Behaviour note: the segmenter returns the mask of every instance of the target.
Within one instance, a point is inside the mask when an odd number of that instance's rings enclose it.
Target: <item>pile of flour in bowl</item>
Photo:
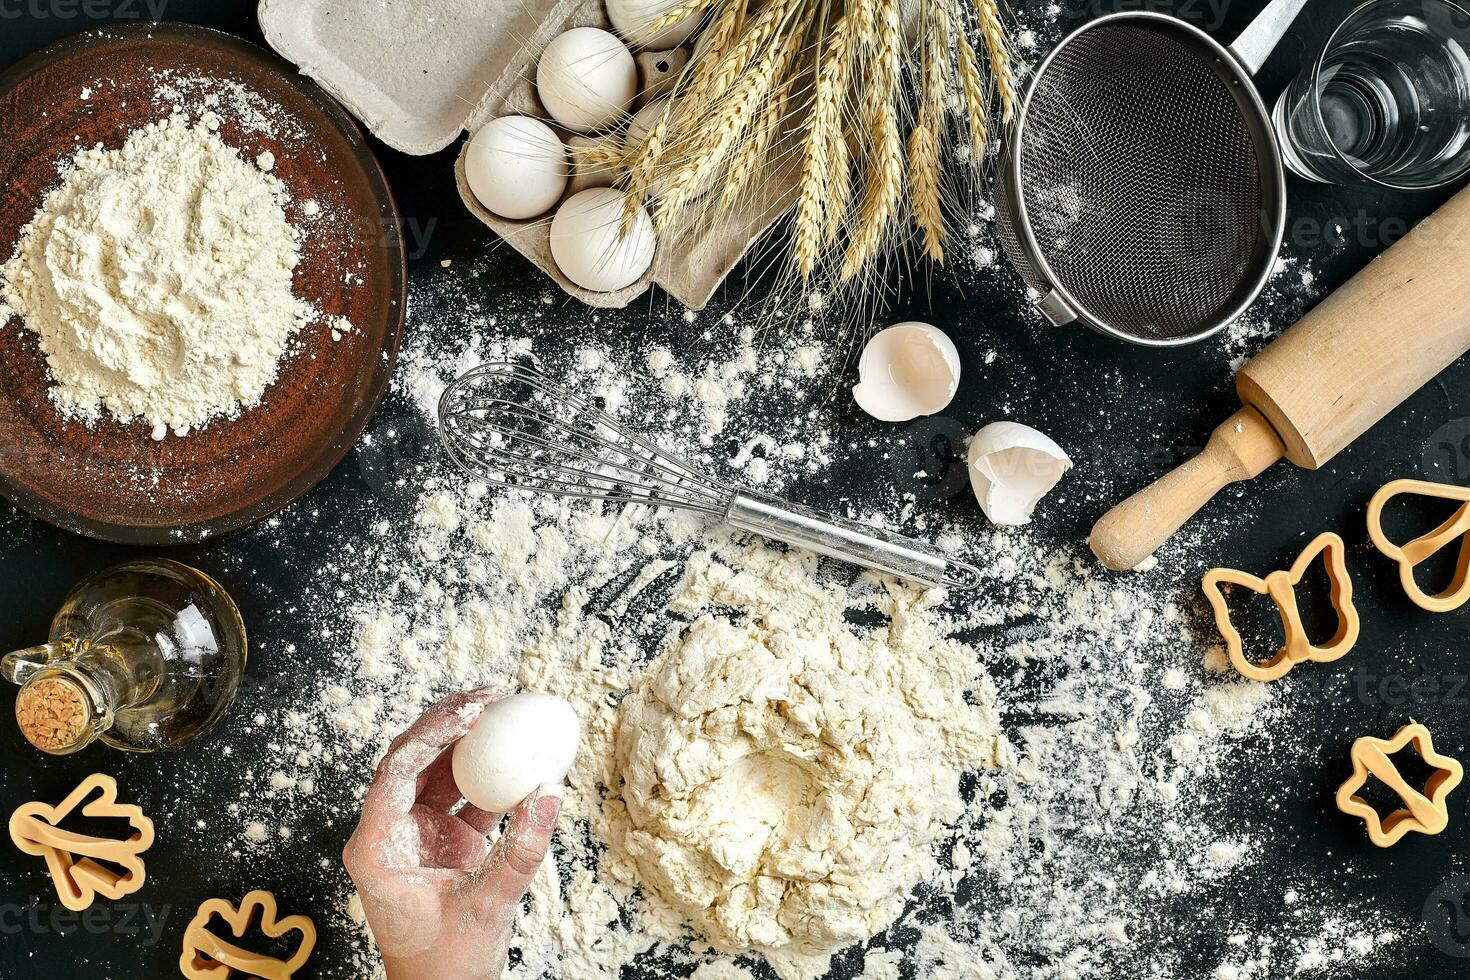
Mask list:
[[[292,293],[293,272],[299,260],[298,235],[284,213],[289,197],[283,182],[267,171],[270,161],[248,162],[217,135],[218,119],[209,113],[193,125],[182,112],[132,132],[118,150],[89,147],[78,152],[21,236],[11,259],[0,270],[0,320],[16,312],[37,336],[53,376],[52,399],[63,415],[95,422],[104,410],[121,420],[145,419],[159,441],[171,430],[180,437],[216,418],[231,418],[260,402],[294,333],[318,314]]]

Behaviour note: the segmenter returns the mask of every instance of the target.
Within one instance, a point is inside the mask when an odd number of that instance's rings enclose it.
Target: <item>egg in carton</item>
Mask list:
[[[543,51],[558,35],[577,27],[614,29],[602,0],[421,0],[406,4],[384,4],[379,0],[260,0],[259,21],[269,44],[328,90],[389,146],[410,154],[433,154],[503,115],[523,115],[547,121],[571,147],[618,136],[626,121],[608,133],[578,134],[553,123],[535,88],[536,70]],[[562,200],[538,217],[514,220],[494,215],[475,198],[465,176],[466,140],[455,166],[460,193],[468,209],[558,283],[568,294],[599,307],[625,307],[655,283],[684,305],[699,310],[754,241],[785,212],[797,193],[794,163],[769,168],[717,221],[694,228],[665,229],[659,236],[650,268],[634,282],[616,291],[599,292],[578,287],[561,272],[551,254],[550,223]],[[668,92],[690,57],[688,48],[634,52],[640,85],[633,112]],[[611,174],[575,173],[561,198],[609,180]]]
[[[701,310],[720,283],[746,253],[752,243],[776,221],[795,197],[795,174],[777,167],[712,224],[704,223],[697,227],[665,229],[658,237],[652,263],[645,273],[624,288],[603,292],[582,288],[563,274],[552,255],[551,218],[565,200],[587,188],[613,185],[620,175],[576,164],[578,148],[594,146],[605,140],[623,141],[627,125],[638,111],[670,93],[690,57],[689,49],[633,52],[639,79],[637,100],[616,126],[591,133],[574,132],[554,121],[536,87],[536,66],[545,45],[528,47],[525,59],[507,69],[488,104],[494,109],[471,122],[488,123],[490,119],[511,115],[529,116],[547,122],[568,146],[573,168],[563,197],[544,215],[517,221],[492,213],[473,194],[466,175],[467,141],[455,166],[460,193],[468,209],[557,282],[569,294],[595,307],[625,307],[655,283],[687,307]],[[538,37],[547,43],[567,30],[584,27],[613,29],[600,0],[580,6],[561,19],[548,19]]]

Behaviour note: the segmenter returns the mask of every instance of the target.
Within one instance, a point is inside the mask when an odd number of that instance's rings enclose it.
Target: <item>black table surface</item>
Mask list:
[[[1339,663],[1331,675],[1345,696],[1302,701],[1299,723],[1325,733],[1322,755],[1295,765],[1341,764],[1353,735],[1390,733],[1412,715],[1433,728],[1440,751],[1464,759],[1470,751],[1470,611],[1433,617],[1408,604],[1385,562],[1371,562],[1362,516],[1366,500],[1384,481],[1404,476],[1470,483],[1470,363],[1462,359],[1323,468],[1311,472],[1281,465],[1242,493],[1270,497],[1254,519],[1196,546],[1193,562],[1258,569],[1282,566],[1309,532],[1342,532],[1365,578],[1358,597],[1366,625],[1351,668]],[[1026,398],[1078,460],[1067,493],[1076,506],[1046,525],[1045,536],[1075,546],[1104,506],[1186,452],[1235,407],[1228,358],[1218,342],[1174,351],[1140,351],[1081,330],[1042,330],[1022,308],[1008,274],[966,283],[941,273],[929,294],[901,300],[891,319],[928,318],[952,334],[967,361],[998,345],[1019,371],[1040,381]],[[175,975],[179,936],[190,910],[178,908],[153,945],[110,920],[66,934],[24,919],[37,883],[28,859],[0,845],[0,977],[103,977],[118,980]],[[257,681],[288,679],[323,658],[309,613],[289,600],[308,585],[300,556],[273,535],[250,532],[172,552],[226,581],[255,632],[250,672]],[[1338,863],[1336,881],[1417,924],[1426,900],[1442,883],[1470,873],[1470,792],[1451,796],[1451,826],[1442,836],[1381,852],[1332,821],[1296,821],[1284,861]],[[1450,195],[1451,190],[1416,194],[1314,185],[1288,177],[1290,250],[1310,261],[1317,295],[1340,283]],[[67,535],[0,504],[0,645],[9,650],[40,641],[58,601],[80,577],[133,554],[129,549]],[[56,39],[110,20],[169,19],[206,24],[261,42],[251,0],[0,0],[0,65],[8,64]],[[438,273],[442,260],[477,257],[492,245],[494,235],[466,213],[452,183],[452,149],[427,159],[410,157],[377,147],[409,226],[431,230],[411,259],[415,277]],[[71,760],[45,759],[23,743],[13,723],[0,723],[0,814],[27,800],[57,798],[101,762],[101,746]],[[1120,8],[1170,10],[1227,40],[1263,6],[1199,0],[1066,0],[1062,24]],[[182,850],[150,854],[150,874],[175,894],[234,895],[254,884],[263,868],[248,855],[224,871],[213,861],[206,877]],[[1258,79],[1268,101],[1354,4],[1356,0],[1313,0]],[[330,527],[371,489],[356,452],[295,507],[296,525]],[[169,763],[108,755],[106,766],[180,815],[201,812],[208,788],[180,784]],[[1445,936],[1411,935],[1392,960],[1358,976],[1425,978],[1467,976],[1470,960],[1447,955]],[[483,287],[507,296],[536,297],[548,289],[544,278],[512,252],[500,248]],[[961,427],[973,427],[1019,396],[1005,385],[966,385],[946,414]],[[811,478],[792,495],[830,504],[837,488],[897,477],[853,461]],[[342,818],[301,843],[302,859],[336,858],[351,826]],[[310,896],[317,871],[272,863],[269,878],[287,895]],[[200,759],[220,750],[252,714],[249,694],[222,731],[183,753]],[[621,327],[633,336],[647,330],[648,305],[601,319],[611,343]],[[1304,300],[1291,293],[1264,298],[1262,310],[1283,325],[1301,313]],[[853,439],[893,440],[895,432],[852,411],[845,418]],[[341,976],[342,938],[328,933],[317,957]],[[1331,783],[1325,775],[1315,805],[1330,808]],[[664,328],[678,344],[680,318],[663,316]],[[12,694],[0,694],[0,717],[10,716]],[[1470,938],[1461,935],[1457,952],[1470,957]],[[1021,15],[1029,19],[1048,6],[1039,1]],[[379,415],[406,410],[390,399]]]

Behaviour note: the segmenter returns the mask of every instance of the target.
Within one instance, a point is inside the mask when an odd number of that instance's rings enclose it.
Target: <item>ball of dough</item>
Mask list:
[[[630,44],[647,50],[662,51],[684,44],[698,28],[704,15],[703,9],[693,12],[682,20],[655,33],[650,32],[653,25],[674,9],[681,6],[682,0],[607,0],[606,6],[609,18],[617,32]]]
[[[614,34],[596,28],[582,27],[566,31],[552,40],[543,53],[537,66],[537,91],[543,105],[555,121],[574,131],[587,132],[607,127],[621,120],[636,98],[638,83],[637,67],[631,52]]]
[[[565,191],[568,181],[568,161],[566,148],[554,130],[538,120],[523,116],[507,116],[493,120],[480,129],[470,141],[465,160],[465,177],[477,200],[489,210],[502,217],[517,220],[532,218],[550,211]]]
[[[515,809],[542,785],[560,783],[572,765],[580,739],[580,722],[572,705],[558,697],[536,693],[520,693],[490,704],[453,750],[452,770],[455,783],[469,803],[490,813],[503,813]]]
[[[576,285],[598,292],[616,291],[636,282],[650,268],[656,249],[656,238],[651,220],[643,209],[639,209],[627,235],[622,232],[625,193],[609,188],[592,188],[575,194],[564,202],[552,220],[549,237],[552,256],[561,272]]]
[[[762,620],[744,625],[708,615],[696,621],[653,665],[620,706],[615,755],[626,813],[610,833],[619,860],[631,862],[644,894],[678,912],[720,950],[818,958],[877,934],[897,917],[913,887],[935,867],[931,846],[963,811],[958,767],[947,757],[947,736],[930,717],[936,693],[906,677],[880,640],[862,641],[840,628],[813,631]]]

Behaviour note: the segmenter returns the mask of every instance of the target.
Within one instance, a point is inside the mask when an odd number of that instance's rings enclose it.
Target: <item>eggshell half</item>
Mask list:
[[[983,511],[992,522],[1001,525],[1023,525],[1029,523],[1035,506],[1059,481],[1073,463],[1058,444],[1036,429],[1016,422],[1002,421],[984,426],[970,441],[968,460],[972,487]]]
[[[637,93],[638,73],[634,58],[625,45],[612,33],[597,28],[579,27],[560,34],[547,45],[537,65],[537,91],[542,103],[555,121],[573,131],[588,132],[611,126],[621,120],[634,101]]]
[[[904,421],[941,411],[950,403],[957,389],[961,371],[958,351],[948,336],[930,324],[910,320],[891,326],[875,335],[865,346],[859,365],[859,384],[852,390],[859,407],[875,418],[886,421]]]
[[[564,779],[575,758],[581,735],[581,724],[572,705],[559,697],[537,693],[520,693],[490,704],[453,749],[452,772],[458,789],[473,806],[491,813],[504,813],[516,808],[543,784],[558,784]]]

